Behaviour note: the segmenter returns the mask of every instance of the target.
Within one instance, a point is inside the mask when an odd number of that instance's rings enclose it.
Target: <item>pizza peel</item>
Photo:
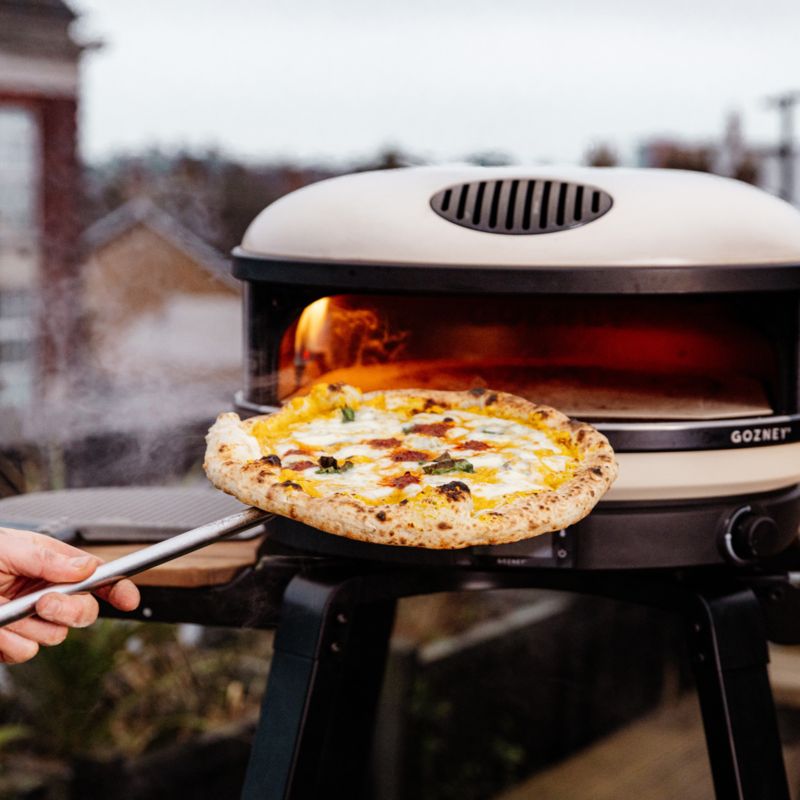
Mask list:
[[[249,508],[161,541],[112,561],[101,564],[89,578],[75,583],[51,584],[19,597],[0,606],[0,627],[4,626],[34,614],[36,603],[45,595],[51,593],[70,595],[97,589],[184,555],[261,523],[268,517],[269,513],[257,508]]]

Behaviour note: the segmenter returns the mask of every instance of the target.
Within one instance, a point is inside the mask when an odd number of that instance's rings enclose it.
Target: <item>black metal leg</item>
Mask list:
[[[370,570],[359,564],[318,567],[313,573],[293,578],[284,596],[272,667],[242,797],[246,800],[296,800],[321,797],[359,800],[365,796],[372,730],[397,597],[442,591],[521,587],[543,587],[601,595],[680,612],[688,618],[690,645],[717,800],[790,800],[773,699],[768,679],[767,635],[763,611],[752,589],[729,583],[713,592],[672,575],[664,580],[640,575],[555,573],[551,570],[516,574],[512,571],[484,572]]]
[[[690,620],[689,641],[717,800],[790,800],[774,704],[767,672],[768,654],[764,621],[759,603],[752,591],[745,590],[714,597],[698,597],[696,612]]]
[[[242,795],[244,800],[293,800],[322,797],[356,800],[365,792],[372,729],[394,615],[395,600],[361,597],[361,580],[344,576],[320,580],[299,576],[291,581],[284,598],[271,670]]]

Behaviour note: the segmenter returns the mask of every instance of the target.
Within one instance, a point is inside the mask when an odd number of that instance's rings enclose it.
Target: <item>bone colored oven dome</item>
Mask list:
[[[557,167],[479,167],[455,166],[411,168],[361,173],[321,181],[287,195],[266,208],[249,227],[236,254],[276,260],[353,264],[450,265],[488,269],[495,267],[677,267],[800,264],[800,213],[786,202],[741,182],[704,173],[673,170]],[[580,225],[537,235],[505,235],[500,225],[497,231],[475,230],[452,222],[434,211],[430,200],[441,191],[467,183],[532,180],[579,184],[610,195],[612,206],[596,219]]]

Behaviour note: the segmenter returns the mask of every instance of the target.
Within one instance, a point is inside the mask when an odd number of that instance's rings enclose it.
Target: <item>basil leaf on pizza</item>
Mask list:
[[[427,474],[443,474],[455,471],[470,472],[474,472],[474,466],[466,459],[454,459],[447,451],[429,464],[422,465],[423,472]]]
[[[357,388],[341,384],[319,384],[305,396],[293,399],[275,414],[242,420],[234,413],[222,413],[209,431],[204,467],[213,484],[246,503],[287,516],[330,533],[369,542],[441,549],[511,542],[563,528],[585,517],[608,489],[618,473],[613,451],[604,436],[587,424],[573,421],[555,410],[506,393],[472,390],[465,392],[418,390],[391,390],[362,394]]]

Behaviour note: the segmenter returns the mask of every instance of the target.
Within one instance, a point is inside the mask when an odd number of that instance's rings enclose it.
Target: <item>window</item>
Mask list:
[[[12,235],[15,239],[20,234],[36,234],[38,226],[37,200],[38,192],[38,170],[37,157],[38,133],[36,119],[31,111],[17,106],[0,106],[0,236]]]
[[[39,212],[40,194],[39,165],[39,131],[36,117],[29,109],[13,105],[0,105],[0,407],[23,406],[30,400],[35,369],[34,293],[38,276],[40,228]]]

